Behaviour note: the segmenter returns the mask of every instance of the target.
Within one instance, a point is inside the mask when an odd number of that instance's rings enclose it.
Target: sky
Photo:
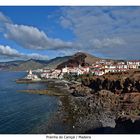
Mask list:
[[[64,56],[71,55],[77,52],[85,52],[89,53],[98,57],[106,58],[121,59],[140,59],[140,7],[104,7],[93,7],[95,6],[88,7],[82,6],[84,7],[71,6],[73,7],[53,6],[35,7],[27,6],[23,7],[23,6],[18,7],[10,6],[0,6],[0,61],[7,61],[29,59],[35,59],[46,60],[54,58],[60,56]]]

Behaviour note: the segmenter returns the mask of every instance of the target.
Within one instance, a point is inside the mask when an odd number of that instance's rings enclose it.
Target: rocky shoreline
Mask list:
[[[133,126],[133,123],[140,120],[140,115],[136,112],[134,111],[138,111],[140,106],[139,104],[140,102],[139,101],[134,103],[134,102],[129,104],[132,108],[130,112],[129,108],[125,109],[125,107],[124,106],[128,104],[128,97],[130,101],[136,95],[140,97],[137,93],[133,93],[125,99],[123,99],[123,104],[121,103],[122,97],[108,93],[105,94],[103,93],[107,91],[100,91],[103,92],[98,95],[89,95],[85,97],[76,97],[72,96],[64,97],[60,97],[61,104],[60,105],[59,115],[60,119],[58,120],[62,120],[62,124],[69,125],[70,127],[68,128],[66,133],[91,133],[90,129],[91,131],[92,129],[92,133],[96,133],[96,130],[100,128],[110,128],[114,129],[117,127],[118,121],[119,120],[120,125],[122,121],[123,124],[124,122],[130,120],[128,121],[132,123]],[[131,133],[130,131],[126,132],[122,130],[121,133]],[[110,133],[114,133],[116,132],[110,131],[107,132]],[[123,98],[126,98],[127,94],[126,96],[125,94]],[[118,130],[116,133],[120,133]],[[138,105],[138,107],[133,105]]]
[[[134,133],[140,133],[140,125],[138,126],[140,119],[140,95],[139,91],[134,88],[133,85],[128,83],[128,87],[124,89],[129,92],[124,93],[120,92],[121,90],[116,89],[114,93],[108,89],[101,89],[95,92],[95,89],[91,86],[78,82],[71,82],[59,80],[50,80],[47,85],[49,90],[53,91],[50,95],[59,96],[59,110],[55,114],[50,120],[46,125],[44,130],[38,133],[66,133],[64,134],[91,133],[95,134],[98,133],[117,134],[121,133],[125,134]],[[60,125],[63,128],[59,129]],[[139,129],[135,131],[135,129]]]
[[[137,85],[138,81],[133,80],[133,81],[129,80],[128,84],[123,84],[126,86],[122,87],[128,92],[120,92],[120,90],[116,89],[114,93],[108,89],[101,89],[95,92],[95,90],[91,87],[83,84],[78,83],[72,84],[69,87],[70,91],[69,96],[64,97],[60,97],[60,108],[58,114],[59,121],[60,120],[62,120],[61,124],[65,124],[66,128],[67,128],[65,133],[109,133],[107,134],[114,133],[121,133],[125,134],[134,133],[140,133],[140,131],[136,130],[134,130],[140,128],[139,124],[140,118],[140,93],[137,89],[133,83]],[[126,122],[126,128],[125,126],[123,130],[121,125],[125,125]],[[133,127],[133,131],[131,130]],[[114,82],[115,84],[115,79]],[[132,84],[130,83],[133,82]],[[139,90],[139,85],[138,87]]]

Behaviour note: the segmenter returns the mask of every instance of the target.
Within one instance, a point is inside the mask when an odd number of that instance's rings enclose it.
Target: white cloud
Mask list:
[[[106,47],[110,47],[108,48],[113,47],[117,45],[125,45],[126,42],[122,39],[120,38],[106,38],[104,39],[100,40],[102,39],[98,40],[100,39],[94,39],[90,41],[91,43],[92,45],[93,43],[94,48],[100,49],[101,48]]]
[[[5,16],[1,11],[0,14],[0,22],[5,23],[11,23],[11,19],[10,21],[9,17]]]
[[[26,59],[30,59],[43,60],[47,60],[48,58],[49,57],[45,55],[41,55],[37,53],[32,53],[30,54],[21,54],[21,57],[24,57]]]
[[[53,50],[58,49],[62,49],[69,48],[73,46],[73,43],[69,41],[64,41],[58,38],[52,38],[48,37],[48,36],[44,31],[40,30],[36,27],[25,25],[21,25],[15,24],[11,21],[9,17],[5,16],[1,11],[0,13],[0,22],[1,28],[0,30],[3,30],[4,34],[4,36],[8,39],[10,39],[14,41],[19,45],[22,47],[29,49],[33,49],[42,50],[49,49]]]
[[[93,51],[97,51],[97,53],[101,53],[105,56],[106,54],[106,57],[113,57],[117,58],[117,54],[119,58],[121,57],[132,58],[132,54],[132,53],[136,55],[133,56],[135,59],[140,59],[138,53],[137,53],[140,49],[140,41],[137,36],[140,36],[140,7],[66,7],[62,7],[61,10],[63,14],[61,16],[59,20],[62,27],[70,29],[75,34],[77,42],[82,44],[83,46],[83,50],[85,50],[89,52]],[[125,52],[125,57],[124,54],[124,53],[121,52]]]
[[[5,37],[14,41],[18,44],[25,48],[30,49],[44,50],[47,49],[60,49],[69,48],[73,46],[73,43],[71,42],[67,42],[60,40],[62,39],[53,38],[49,38],[45,33],[37,28],[32,26],[23,25],[11,24],[6,24],[6,30]]]
[[[52,38],[48,36],[46,32],[40,30],[36,27],[24,25],[20,25],[10,22],[9,18],[4,15],[5,14],[0,13],[0,21],[4,23],[6,28],[5,37],[15,42],[22,47],[29,49],[46,50],[48,49],[60,51],[61,54],[70,54],[70,51],[74,52],[78,50],[90,52],[92,51],[104,54],[104,55],[117,58],[117,57],[124,57],[124,53],[126,58],[130,58],[133,53],[135,58],[139,58],[140,44],[139,35],[140,37],[140,7],[62,7],[59,12],[59,16],[55,16],[55,19],[59,17],[59,23],[62,27],[70,29],[74,33],[75,37],[75,42],[67,42],[62,40],[58,38]],[[51,15],[50,16],[54,15],[54,13]]]
[[[29,59],[38,59],[43,60],[44,59],[45,60],[49,58],[45,55],[41,55],[36,53],[26,54],[18,52],[17,50],[10,47],[11,46],[6,46],[0,45],[0,56],[4,56],[5,57],[13,59],[11,58]]]
[[[0,54],[3,55],[14,57],[18,57],[19,56],[19,52],[17,50],[10,48],[12,47],[0,45]]]
[[[70,28],[72,25],[71,21],[70,20],[65,18],[62,16],[60,17],[61,25],[66,28]]]

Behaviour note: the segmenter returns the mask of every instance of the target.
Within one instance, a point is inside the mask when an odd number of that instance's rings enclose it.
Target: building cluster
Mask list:
[[[83,67],[79,65],[78,67],[69,67],[65,66],[64,68],[60,69],[50,69],[44,68],[46,69],[39,69],[35,71],[40,73],[40,77],[46,79],[51,78],[62,79],[64,75],[64,74],[79,75],[92,73],[92,74],[100,76],[110,72],[111,73],[115,73],[122,72],[126,71],[130,69],[136,69],[140,68],[140,61],[119,61],[105,60],[101,60],[94,63],[90,66],[85,66]],[[32,76],[32,77],[36,76],[32,74],[29,74],[27,78],[29,78]]]
[[[98,61],[93,64],[92,65],[91,69],[91,73],[95,73],[93,74],[100,76],[110,72],[111,73],[115,73],[127,71],[130,69],[138,69],[140,66],[140,61],[115,61],[117,62],[113,61],[102,60]]]
[[[47,78],[45,79],[50,78],[57,78],[62,79],[65,73],[66,74],[77,75],[81,75],[87,73],[91,72],[90,71],[90,68],[88,67],[81,67],[80,65],[77,67],[67,67],[67,66],[61,69],[62,70],[58,69],[49,69],[51,70],[47,69],[44,69],[42,73],[41,74],[41,78]]]

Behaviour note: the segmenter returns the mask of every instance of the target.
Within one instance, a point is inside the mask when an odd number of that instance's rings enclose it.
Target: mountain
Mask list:
[[[43,68],[45,63],[44,64],[44,60],[43,62],[39,62],[35,60],[31,60],[33,59],[29,60],[23,62],[18,65],[14,66],[12,66],[8,69],[11,71],[26,71],[32,69],[32,70],[36,69]]]
[[[53,59],[49,60],[38,60],[32,59],[24,61],[22,60],[14,61],[4,62],[0,62],[0,70],[9,71],[26,71],[31,69],[32,70],[46,67],[49,68],[56,68],[57,66],[58,65],[64,62],[65,61],[67,61],[70,57],[71,56],[67,56],[63,57],[57,57]]]
[[[81,65],[82,66],[86,66],[90,65],[95,62],[99,60],[101,60],[101,58],[96,57],[90,54],[88,54],[83,52],[79,52],[71,56],[57,57],[53,59],[49,60],[38,60],[32,59],[24,61],[22,60],[16,61],[4,62],[0,62],[0,70],[4,70],[8,71],[6,70],[15,71],[26,71],[31,69],[32,70],[46,67],[49,68],[56,68],[60,69],[66,66],[68,66],[72,67]]]
[[[8,70],[12,67],[18,66],[20,63],[25,62],[21,60],[16,60],[18,61],[14,61],[4,62],[0,62],[0,70]]]
[[[77,53],[72,56],[66,61],[57,66],[58,69],[60,69],[66,66],[71,67],[79,66],[79,65],[83,66],[87,66],[90,65],[95,62],[99,60],[101,60],[101,58],[96,57],[86,53],[80,52]]]

